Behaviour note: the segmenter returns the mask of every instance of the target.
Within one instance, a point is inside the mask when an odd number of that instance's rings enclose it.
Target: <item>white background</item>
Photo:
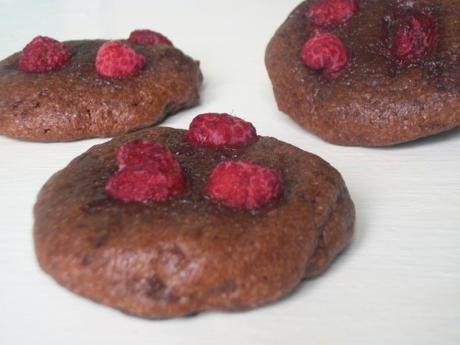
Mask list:
[[[0,137],[0,344],[160,344],[354,344],[460,344],[460,130],[392,148],[376,149],[340,147],[325,143],[301,128],[277,110],[263,61],[265,47],[274,31],[297,4],[297,0],[224,0],[91,1],[12,1],[0,0],[0,59],[19,50],[37,34],[48,35],[61,40],[91,38],[124,38],[135,28],[150,28],[162,32],[188,54],[201,61],[205,79],[200,106],[169,118],[163,125],[185,128],[196,114],[210,111],[234,113],[253,122],[261,135],[273,136],[320,155],[342,172],[357,208],[356,236],[352,245],[321,278],[303,283],[295,293],[273,305],[242,313],[207,313],[191,318],[162,321],[149,321],[127,316],[74,295],[59,286],[38,268],[34,255],[32,237],[32,208],[38,191],[51,174],[62,168],[74,157],[102,140],[87,140],[71,143],[44,144],[23,142]]]

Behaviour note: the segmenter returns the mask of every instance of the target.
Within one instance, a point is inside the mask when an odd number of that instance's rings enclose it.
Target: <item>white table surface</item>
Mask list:
[[[34,1],[0,0],[0,59],[18,51],[37,34],[48,35],[61,40],[91,38],[124,38],[135,28],[151,28],[162,32],[188,54],[201,61],[205,78],[201,105],[169,118],[163,125],[185,128],[196,114],[210,111],[231,112],[252,121],[261,135],[273,136],[320,155],[342,172],[357,208],[356,234],[352,245],[321,278],[303,283],[295,293],[275,304],[245,313],[206,313],[190,318],[161,321],[148,321],[129,316],[79,297],[62,288],[40,270],[34,256],[32,237],[32,208],[38,191],[51,174],[65,166],[72,158],[105,139],[50,144],[30,143],[0,137],[0,344],[160,344],[366,344],[460,344],[460,130],[417,142],[386,149],[348,148],[327,144],[299,127],[277,109],[263,62],[264,48],[274,31],[297,4],[297,0],[244,0],[222,1],[218,0],[92,1]]]

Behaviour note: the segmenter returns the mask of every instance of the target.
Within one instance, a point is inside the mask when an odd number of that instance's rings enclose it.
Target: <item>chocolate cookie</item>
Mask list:
[[[164,43],[152,45],[137,44],[132,41],[121,41],[136,52],[140,60],[136,61],[139,71],[133,75],[120,71],[112,77],[108,76],[113,70],[113,65],[106,65],[96,70],[96,55],[105,41],[100,40],[63,41],[62,52],[55,53],[54,59],[62,58],[57,70],[50,70],[43,61],[30,61],[17,53],[0,62],[0,134],[22,139],[41,141],[66,141],[92,137],[102,137],[119,135],[134,129],[152,125],[163,119],[167,115],[197,104],[202,77],[198,62],[193,60],[171,45]],[[38,44],[37,40],[50,39],[39,36],[28,45]],[[41,45],[51,44],[47,41]]]
[[[216,137],[207,136],[205,145],[197,144],[198,131],[203,134],[202,123],[187,131],[168,128],[150,128],[118,137],[107,143],[95,146],[53,176],[41,190],[34,210],[35,218],[34,236],[37,257],[41,267],[63,286],[78,294],[133,315],[149,318],[164,318],[187,315],[206,310],[243,310],[272,302],[292,291],[303,279],[317,276],[325,270],[336,255],[344,249],[351,239],[354,220],[354,207],[340,174],[319,157],[270,137],[256,137],[249,140],[233,140],[231,145],[214,145]],[[220,170],[240,163],[239,173],[255,172],[257,178],[234,182]],[[145,188],[154,178],[162,187],[149,194]],[[167,178],[176,176],[177,169],[183,169],[183,182]],[[244,128],[240,127],[231,134],[243,136]],[[134,170],[137,180],[125,179]],[[235,128],[242,123],[232,123],[225,128]],[[230,183],[231,187],[225,196],[225,183]],[[150,174],[147,180],[143,180],[142,172]],[[247,193],[240,199],[242,189]],[[166,197],[165,190],[172,192]]]
[[[346,145],[381,146],[398,144],[451,129],[460,125],[460,0],[389,1],[373,0],[317,0],[303,2],[293,11],[271,39],[266,51],[266,64],[279,109],[290,116],[301,125],[331,143]]]

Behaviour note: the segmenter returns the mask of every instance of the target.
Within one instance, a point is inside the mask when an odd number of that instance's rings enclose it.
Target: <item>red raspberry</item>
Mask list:
[[[356,14],[359,9],[358,2],[357,0],[317,0],[308,8],[307,16],[315,25],[323,27],[328,27],[344,23],[349,20],[352,16]]]
[[[180,165],[173,153],[158,143],[153,141],[135,140],[119,147],[117,151],[117,159],[119,166],[119,171],[112,176],[108,181],[106,185],[106,190],[109,195],[116,199],[127,201],[147,202],[148,201],[160,201],[183,192],[185,188],[185,183]]]
[[[313,69],[322,70],[322,74],[329,79],[334,79],[341,75],[344,71],[348,61],[348,53],[346,47],[338,37],[329,33],[320,33],[308,40],[305,44],[301,52],[301,56],[305,65]]]
[[[70,51],[63,43],[51,38],[43,36],[38,36],[25,46],[19,59],[19,69],[24,72],[46,72],[58,70],[60,69],[68,63],[71,57]]]
[[[171,45],[172,47],[172,42],[168,38],[161,34],[157,32],[150,30],[136,30],[132,31],[129,37],[129,42],[134,44],[145,45],[154,45],[158,44]]]
[[[222,147],[239,147],[248,145],[254,142],[257,138],[256,130],[252,124],[234,116],[228,114],[209,113],[196,116],[192,121],[185,136],[186,139],[199,146]]]
[[[120,146],[117,150],[117,161],[120,169],[124,169],[125,167],[136,168],[141,168],[148,165],[154,165],[160,168],[168,169],[178,164],[176,158],[172,152],[160,144],[154,141],[139,140],[135,140]]]
[[[143,168],[127,168],[123,169],[111,176],[106,185],[106,190],[109,195],[115,199],[121,200],[127,202],[133,201],[136,202],[162,201],[170,197],[181,193],[184,189],[184,181],[180,170],[165,171],[154,166],[146,166]]]
[[[209,177],[206,188],[206,194],[213,199],[229,207],[249,210],[259,208],[267,204],[277,198],[280,194],[282,190],[282,183],[280,175],[272,169],[246,161],[223,161],[216,166]]]
[[[396,18],[396,30],[392,40],[391,53],[394,58],[404,65],[408,65],[416,61],[432,54],[435,50],[437,46],[439,36],[437,24],[433,16],[416,10],[411,10],[400,18]]]
[[[129,77],[137,73],[144,67],[145,61],[145,56],[138,54],[128,46],[117,41],[108,41],[101,46],[97,52],[95,64],[96,64],[96,69],[99,74],[106,77],[117,78],[121,79]]]

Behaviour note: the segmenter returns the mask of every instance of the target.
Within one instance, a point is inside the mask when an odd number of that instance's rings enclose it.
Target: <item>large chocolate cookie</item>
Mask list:
[[[279,108],[300,124],[329,142],[346,145],[380,146],[398,144],[452,129],[460,124],[460,0],[389,1],[375,0],[360,0],[358,12],[355,0],[318,0],[303,2],[289,16],[275,34],[266,49],[266,64]],[[326,73],[305,66],[300,53],[308,55],[309,51],[302,51],[305,43],[318,32],[327,32],[337,36],[347,48],[349,56],[348,64],[340,76],[330,79]],[[337,14],[325,11],[324,6],[340,6],[350,6],[350,11]],[[312,57],[310,64],[317,67],[339,62],[316,61]],[[328,15],[330,20],[326,27],[321,27],[322,22]],[[345,58],[334,54],[333,59]]]
[[[64,41],[65,46],[70,49],[71,61],[60,70],[44,73],[24,73],[19,68],[20,53],[15,54],[0,62],[0,134],[22,139],[41,141],[65,141],[91,137],[102,137],[119,135],[134,129],[152,125],[163,119],[167,115],[196,104],[199,99],[199,89],[202,78],[198,63],[185,55],[179,50],[169,45],[138,45],[123,41],[145,57],[145,65],[142,71],[131,77],[123,79],[103,77],[98,74],[95,67],[96,52],[105,41],[100,40]]]
[[[35,208],[35,225],[34,232],[36,252],[41,267],[62,285],[76,293],[130,314],[150,318],[163,318],[187,315],[206,310],[243,310],[272,302],[292,291],[303,279],[316,276],[325,270],[336,255],[344,249],[351,239],[354,220],[354,207],[340,174],[326,162],[314,155],[270,137],[258,137],[255,142],[244,148],[223,148],[195,147],[184,139],[184,130],[158,127],[146,129],[116,138],[107,143],[93,147],[51,178],[40,192]],[[174,153],[183,169],[187,187],[185,193],[160,202],[125,202],[113,199],[106,191],[107,180],[117,171],[116,148],[135,139],[153,140],[164,145]],[[278,171],[283,181],[283,193],[275,200],[255,210],[236,209],[222,205],[204,194],[205,185],[213,168],[220,162],[227,159],[252,161]]]

